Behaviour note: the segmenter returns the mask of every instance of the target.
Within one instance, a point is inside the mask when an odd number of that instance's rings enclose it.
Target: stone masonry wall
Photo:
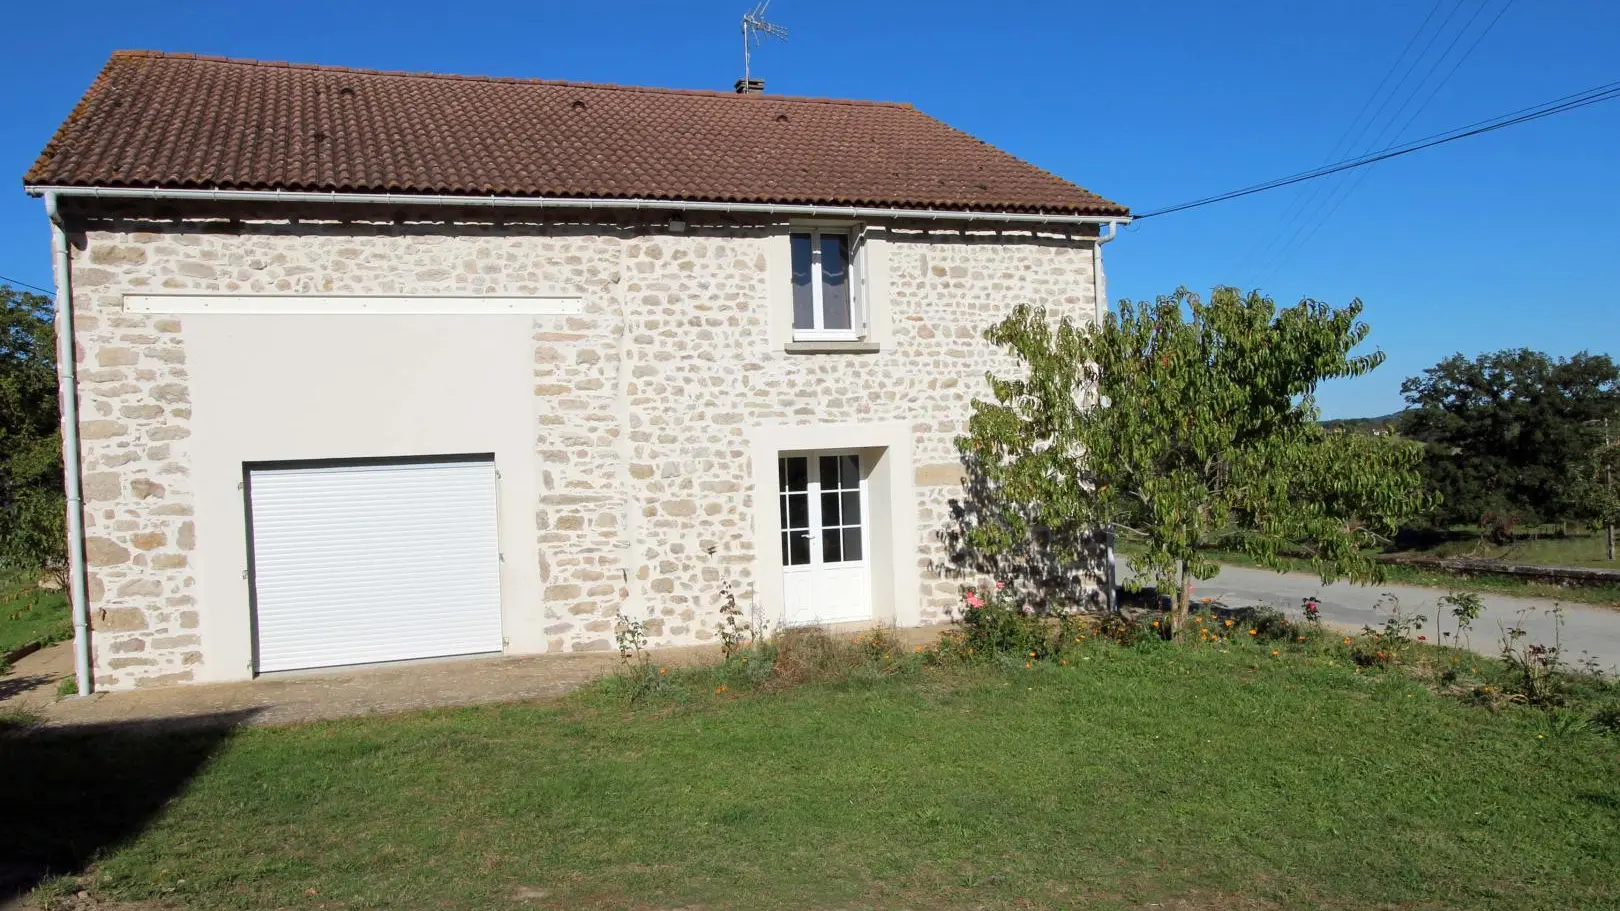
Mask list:
[[[713,639],[725,583],[745,606],[753,596],[753,508],[775,509],[774,497],[751,496],[747,428],[761,422],[910,421],[914,430],[924,620],[939,620],[958,602],[958,582],[931,572],[943,553],[936,536],[957,493],[954,446],[987,371],[1011,366],[979,334],[1016,303],[1029,302],[1088,319],[1093,312],[1090,238],[892,226],[889,288],[893,341],[876,354],[792,355],[770,345],[766,240],[785,225],[694,223],[683,236],[636,224],[494,224],[482,216],[463,222],[326,222],[319,210],[281,221],[85,219],[75,235],[74,279],[94,651],[98,688],[120,688],[187,680],[203,657],[192,566],[194,493],[188,478],[189,397],[185,328],[180,318],[122,312],[122,294],[160,292],[483,295],[579,294],[584,313],[536,325],[534,337],[535,451],[543,473],[534,520],[544,588],[541,605],[548,651],[611,649],[615,614],[646,617],[655,646]]]

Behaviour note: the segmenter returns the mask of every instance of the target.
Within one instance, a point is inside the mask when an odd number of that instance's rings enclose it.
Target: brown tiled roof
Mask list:
[[[856,205],[1067,214],[1124,215],[1126,209],[901,104],[370,71],[132,51],[116,52],[23,180],[27,185],[367,192]]]

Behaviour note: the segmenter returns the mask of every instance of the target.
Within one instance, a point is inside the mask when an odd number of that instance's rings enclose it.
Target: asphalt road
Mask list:
[[[1342,582],[1324,586],[1319,578],[1309,575],[1227,566],[1214,578],[1194,584],[1194,599],[1208,597],[1232,606],[1255,602],[1276,606],[1294,616],[1302,616],[1302,598],[1317,596],[1324,621],[1356,628],[1379,625],[1390,616],[1387,609],[1373,609],[1386,593],[1398,598],[1404,612],[1423,612],[1428,619],[1422,632],[1435,642],[1434,619],[1437,599],[1446,595],[1445,590],[1402,585],[1368,587]],[[1499,654],[1502,628],[1522,624],[1530,639],[1551,645],[1557,633],[1561,638],[1564,657],[1574,663],[1585,654],[1596,658],[1600,667],[1611,674],[1620,669],[1620,609],[1562,603],[1563,624],[1560,630],[1552,612],[1558,601],[1481,593],[1485,611],[1473,624],[1467,645],[1479,653]],[[1129,568],[1123,556],[1120,560],[1120,579],[1129,578]],[[1446,632],[1456,628],[1443,607]]]

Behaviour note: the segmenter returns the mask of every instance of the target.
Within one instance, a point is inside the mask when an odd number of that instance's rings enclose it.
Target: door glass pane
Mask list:
[[[829,233],[820,235],[821,246],[820,259],[823,300],[823,329],[851,329],[849,267],[849,239],[847,235]]]
[[[840,468],[841,488],[848,490],[858,489],[860,475],[859,456],[854,454],[839,456]]]
[[[860,496],[858,491],[846,491],[841,494],[842,504],[840,524],[847,526],[856,526],[861,525]]]
[[[823,549],[822,558],[824,563],[843,562],[841,543],[840,530],[836,528],[825,528],[822,533],[822,545]]]
[[[791,565],[790,559],[789,548],[790,533],[787,531],[780,532],[781,544],[781,560],[783,566]]]
[[[798,531],[788,532],[788,559],[786,565],[793,566],[809,565],[810,561],[810,538],[808,532]]]
[[[786,523],[783,527],[789,529],[809,529],[808,502],[808,494],[803,493],[785,494],[786,506]]]
[[[779,459],[779,478],[782,485],[781,489],[785,491],[804,491],[808,489],[808,457],[799,456]]]
[[[861,528],[857,527],[844,528],[842,534],[842,556],[845,561],[858,561],[862,559],[862,541]]]
[[[823,526],[835,526],[845,523],[840,519],[839,502],[839,494],[835,491],[827,493],[824,486],[824,491],[821,495],[821,507],[822,511],[821,520]]]
[[[832,456],[820,456],[818,468],[820,484],[824,490],[833,490],[838,488],[838,457]]]
[[[812,235],[808,233],[791,233],[790,238],[794,325],[795,329],[814,329],[814,307],[812,283]]]

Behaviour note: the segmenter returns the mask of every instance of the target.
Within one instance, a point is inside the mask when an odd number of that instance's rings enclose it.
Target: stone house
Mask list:
[[[1090,319],[1105,306],[1100,249],[1128,210],[900,104],[368,71],[123,51],[114,55],[24,179],[53,220],[62,333],[65,424],[83,675],[99,689],[246,678],[260,673],[440,656],[612,649],[616,616],[644,619],[654,646],[713,640],[728,596],[767,626],[938,622],[958,602],[961,580],[941,573],[939,533],[962,480],[953,443],[1001,356],[980,333],[1019,301]]]

